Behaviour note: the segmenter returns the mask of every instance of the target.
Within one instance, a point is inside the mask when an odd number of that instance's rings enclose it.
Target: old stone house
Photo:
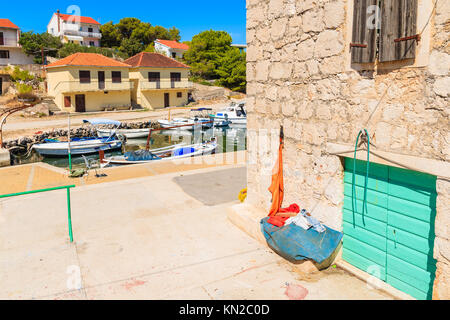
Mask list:
[[[345,233],[341,260],[382,280],[390,286],[418,299],[450,299],[450,127],[449,123],[450,67],[450,0],[247,0],[248,118],[249,141],[248,192],[247,204],[268,212],[271,196],[268,189],[277,152],[279,127],[284,125],[285,135],[284,163],[285,167],[285,206],[296,202],[330,227]],[[371,142],[369,175],[366,179],[367,149],[363,143],[357,154],[356,173],[354,177],[354,151],[358,132],[367,128]],[[363,210],[365,189],[367,205]]]

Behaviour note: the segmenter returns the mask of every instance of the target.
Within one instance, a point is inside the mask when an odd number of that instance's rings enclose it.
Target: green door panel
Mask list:
[[[374,177],[370,176],[367,183],[368,189],[384,193],[387,193],[388,189],[388,181],[380,180]],[[364,173],[356,173],[355,178],[355,185],[363,188],[365,186],[366,174]],[[344,176],[344,183],[346,183],[350,185],[351,186],[353,182],[353,172],[350,172]]]
[[[389,195],[400,199],[404,199],[411,202],[416,203],[422,204],[430,207],[431,201],[435,202],[436,194],[435,192],[431,192],[427,190],[419,190],[415,188],[417,187],[413,187],[406,185],[391,184],[389,186]]]
[[[396,278],[399,281],[403,282],[409,286],[414,288],[424,293],[426,293],[429,289],[429,280],[425,281],[419,278],[411,276],[411,275],[405,272],[402,272],[394,267],[392,268],[390,267],[388,271],[388,276]]]
[[[419,172],[393,167],[389,167],[389,181],[390,181],[396,184],[402,184],[407,183],[412,186],[414,186],[419,190],[427,190],[432,192],[436,192],[436,183],[437,177],[435,176]]]
[[[415,235],[409,232],[398,229],[388,225],[387,237],[388,235],[388,240],[395,242],[416,250],[424,254],[428,255],[431,251],[434,245],[432,242],[430,243],[429,239]]]
[[[363,228],[371,232],[381,236],[384,238],[386,234],[386,223],[371,218],[366,216],[364,217],[360,214],[354,213],[350,210],[344,209],[343,214],[344,223],[348,223],[351,227],[355,227]]]
[[[396,278],[389,275],[387,275],[386,280],[387,284],[388,283],[399,290],[402,291],[419,300],[429,300],[432,298],[432,294],[423,292],[404,282],[399,280]]]
[[[377,277],[398,289],[418,299],[431,299],[436,269],[436,262],[433,257],[434,239],[434,226],[436,215],[436,177],[431,175],[393,167],[370,163],[369,175],[367,189],[367,211],[363,212],[364,189],[366,181],[366,162],[357,160],[356,165],[355,186],[353,186],[353,159],[345,158],[343,221],[344,240],[343,251],[343,259],[362,270],[377,269],[382,274]],[[356,189],[356,197],[352,194]]]
[[[384,252],[386,251],[386,240],[384,235],[379,235],[370,231],[363,227],[355,227],[351,224],[344,222],[343,224],[344,230],[348,236],[363,242],[366,244],[376,248]]]
[[[388,181],[389,173],[389,167],[382,165],[374,163],[370,163],[370,177],[376,178],[380,180],[383,180]],[[366,174],[366,161],[356,160],[356,172],[365,176]],[[354,165],[354,159],[350,158],[345,158],[345,170],[350,173],[353,173]]]
[[[421,220],[429,224],[435,222],[431,221],[433,217],[433,212],[436,208],[429,205],[425,205],[403,199],[393,197],[389,197],[389,210],[394,211],[400,214],[416,219]]]
[[[388,254],[392,256],[393,258],[397,258],[402,260],[409,265],[413,265],[422,270],[435,272],[435,263],[434,259],[429,259],[428,255],[402,245],[393,241],[389,240],[387,242],[387,250]]]
[[[342,256],[344,260],[361,270],[362,270],[376,277],[381,280],[386,281],[386,271],[385,267],[377,264],[370,260],[365,258],[350,250],[345,247],[344,246]]]
[[[366,259],[371,261],[376,264],[384,267],[386,264],[386,255],[385,250],[381,250],[371,245],[364,242],[358,240],[347,234],[348,230],[343,229],[345,234],[342,242],[346,243],[346,247],[351,249],[353,252],[358,253],[358,255]]]
[[[371,204],[385,208],[387,208],[388,198],[387,194],[382,193],[371,190],[367,190],[367,201],[370,205]],[[359,200],[363,201],[364,199],[364,189],[365,188],[356,186],[355,188],[356,192],[356,199]],[[352,186],[349,184],[345,184],[344,187],[344,194],[349,197],[352,198]],[[361,207],[359,208],[362,208],[362,204]]]
[[[364,218],[370,218],[386,223],[387,221],[387,212],[386,208],[385,208],[368,203],[367,206],[367,211],[364,212]],[[351,196],[345,196],[344,203],[344,210],[348,210],[351,214],[353,211],[352,199]],[[361,200],[357,200],[354,212],[362,215],[363,201]]]
[[[409,232],[427,239],[432,231],[430,223],[427,223],[423,221],[411,218],[407,216],[396,213],[397,212],[388,211],[388,224],[393,227]]]

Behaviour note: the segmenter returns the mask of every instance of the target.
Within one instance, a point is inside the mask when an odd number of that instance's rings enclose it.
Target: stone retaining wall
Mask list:
[[[280,125],[284,126],[286,135],[285,158],[285,204],[298,203],[330,227],[342,230],[343,182],[343,159],[328,153],[327,142],[354,146],[359,130],[367,127],[377,150],[450,162],[449,98],[450,94],[450,27],[450,1],[440,1],[422,42],[431,46],[419,63],[411,65],[379,65],[371,70],[359,71],[364,68],[349,65],[349,36],[350,0],[247,0],[247,52],[249,155],[248,202],[264,209],[270,207],[270,194],[267,190],[271,181],[271,171],[278,146],[278,133]],[[440,177],[438,185],[435,256],[438,268],[434,294],[435,298],[450,299],[450,181]],[[420,5],[433,6],[431,0],[419,0]],[[385,98],[377,109],[377,104],[390,85]],[[375,110],[370,122],[365,124]]]

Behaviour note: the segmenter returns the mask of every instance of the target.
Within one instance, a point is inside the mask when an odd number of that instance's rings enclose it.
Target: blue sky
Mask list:
[[[246,43],[246,0],[214,0],[210,1],[202,0],[195,0],[191,1],[181,0],[166,1],[162,0],[132,1],[75,0],[69,1],[37,1],[2,1],[0,18],[8,18],[24,31],[44,32],[53,12],[60,8],[61,13],[66,13],[69,5],[76,5],[80,7],[82,16],[89,16],[97,20],[101,23],[112,21],[116,23],[123,17],[135,17],[155,25],[161,25],[167,28],[174,26],[181,30],[182,41],[189,40],[195,35],[202,31],[212,29],[226,31],[231,34],[234,43],[239,44]]]

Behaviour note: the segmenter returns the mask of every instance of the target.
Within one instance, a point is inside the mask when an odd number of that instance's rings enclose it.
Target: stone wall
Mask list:
[[[450,2],[440,0],[430,24],[430,46],[425,67],[411,65],[397,66],[381,65],[365,71],[349,65],[348,19],[350,0],[247,0],[247,52],[249,155],[248,201],[252,204],[267,209],[270,205],[270,176],[278,145],[278,132],[281,124],[285,129],[285,204],[298,203],[332,228],[342,230],[343,176],[342,158],[329,154],[327,143],[337,143],[354,147],[358,131],[367,127],[377,150],[449,162],[450,158],[449,102],[450,90],[450,21]],[[434,294],[436,298],[450,298],[450,231],[450,181],[442,178],[438,182],[438,193],[435,256],[438,260],[438,271]],[[375,108],[385,92],[385,97],[378,108]]]

